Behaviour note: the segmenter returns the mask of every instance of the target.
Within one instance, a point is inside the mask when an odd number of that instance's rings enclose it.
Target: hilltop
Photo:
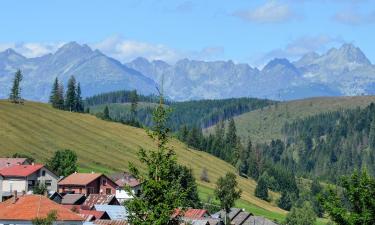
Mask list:
[[[282,139],[281,129],[285,122],[292,122],[292,121],[325,112],[335,111],[342,109],[347,109],[359,107],[364,107],[375,101],[375,96],[356,96],[354,97],[327,97],[313,98],[284,102],[266,107],[262,109],[259,109],[234,117],[238,133],[243,140],[245,140],[249,137],[254,141],[259,143],[267,142],[273,139]],[[213,131],[213,126],[204,131],[209,132]]]
[[[74,113],[56,110],[46,104],[31,102],[27,102],[23,105],[17,105],[4,101],[0,101],[0,155],[7,156],[17,152],[31,155],[38,161],[44,162],[58,149],[71,149],[76,151],[79,159],[78,163],[81,171],[92,171],[108,173],[115,171],[127,170],[129,162],[140,165],[136,154],[140,148],[154,149],[155,145],[147,135],[144,130],[112,122],[103,121],[91,115]],[[175,150],[180,163],[192,168],[194,175],[198,178],[203,168],[206,166],[211,183],[204,183],[197,179],[201,196],[206,197],[211,194],[217,178],[234,169],[231,165],[217,158],[206,153],[190,149],[174,139],[171,143]],[[238,177],[239,185],[243,191],[242,198],[237,204],[240,208],[246,208],[252,212],[273,219],[282,219],[286,212],[269,203],[252,196],[257,182],[252,180]],[[277,197],[276,193],[270,193],[275,201]]]

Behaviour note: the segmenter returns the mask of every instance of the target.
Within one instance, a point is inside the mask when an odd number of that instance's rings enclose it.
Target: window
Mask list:
[[[107,182],[107,181],[104,177],[102,180],[102,185],[105,186],[106,186]]]
[[[52,183],[52,180],[45,180],[44,183],[46,186],[47,187],[51,187]]]
[[[106,188],[106,194],[108,195],[112,194],[112,192],[111,188]]]
[[[45,176],[46,175],[46,171],[44,169],[42,172],[42,176]]]
[[[93,194],[94,192],[94,188],[92,187],[87,187],[87,194],[90,195],[88,194]]]
[[[82,188],[79,188],[79,193],[82,194]]]

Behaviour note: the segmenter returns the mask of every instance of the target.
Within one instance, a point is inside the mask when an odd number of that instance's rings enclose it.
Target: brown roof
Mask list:
[[[0,158],[0,169],[1,169],[8,166],[19,165],[25,164],[26,161],[27,163],[27,158]]]
[[[14,197],[0,204],[0,220],[13,220],[30,221],[35,218],[44,218],[52,211],[57,211],[57,221],[83,221],[83,218],[69,210],[51,200],[44,196],[38,195],[25,195],[17,198],[15,202]]]
[[[59,185],[75,185],[84,186],[90,183],[98,178],[103,175],[100,173],[74,173],[70,175],[61,180],[58,184]]]
[[[136,186],[140,185],[140,181],[136,179],[133,175],[127,172],[124,172],[120,173],[112,174],[111,177],[115,182],[118,186],[123,187],[128,186],[132,187],[136,187]]]
[[[96,205],[107,205],[114,201],[116,205],[119,205],[119,203],[115,197],[115,195],[111,195],[95,194],[90,194],[82,205],[81,208],[90,210]]]
[[[95,223],[93,224],[102,225],[128,225],[127,221],[125,220],[97,220],[93,222]]]

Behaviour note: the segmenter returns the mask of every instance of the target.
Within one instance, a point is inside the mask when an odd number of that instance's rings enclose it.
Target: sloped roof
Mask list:
[[[274,222],[263,217],[259,216],[252,216],[244,222],[243,225],[279,225]]]
[[[95,194],[90,194],[82,205],[82,209],[91,209],[95,206],[93,205],[107,205],[111,203],[111,201],[115,199],[115,195],[111,195]],[[116,202],[118,202],[117,199]]]
[[[119,173],[113,174],[110,176],[115,182],[118,186],[123,187],[128,186],[132,187],[136,187],[136,186],[140,185],[140,181],[137,179],[131,174],[127,172],[121,172],[123,173]]]
[[[24,164],[27,160],[27,158],[0,158],[0,169],[4,168],[4,167],[16,165],[20,165]]]
[[[208,211],[204,209],[187,209],[184,211],[183,212],[180,208],[176,209],[172,215],[172,218],[177,218],[175,217],[180,216],[186,218],[196,218],[196,219],[200,218],[204,218],[205,215],[209,215]]]
[[[125,220],[97,220],[93,222],[95,223],[93,224],[102,225],[128,225],[127,221]]]
[[[111,220],[123,220],[127,219],[128,213],[125,207],[120,205],[96,205],[95,204],[94,209],[100,211],[106,211],[109,216]]]
[[[66,205],[76,205],[78,201],[80,201],[81,199],[82,203],[85,199],[86,198],[85,195],[81,194],[68,194],[64,195],[61,201],[61,204]]]
[[[98,178],[103,175],[100,173],[74,173],[70,175],[61,180],[58,184],[59,185],[75,185],[84,186],[90,183]]]
[[[88,210],[84,210],[80,209],[79,211],[79,215],[81,215],[86,221],[90,221],[100,219],[107,219],[109,217],[107,213],[104,211]]]
[[[40,164],[36,164],[34,165],[15,165],[7,167],[0,169],[0,174],[5,177],[25,177],[30,175],[44,167],[44,165]]]
[[[35,218],[44,218],[52,211],[57,211],[57,221],[83,221],[83,218],[69,210],[47,198],[47,197],[40,195],[25,195],[17,198],[16,202],[13,197],[2,203],[0,203],[0,220],[13,220],[30,221]]]

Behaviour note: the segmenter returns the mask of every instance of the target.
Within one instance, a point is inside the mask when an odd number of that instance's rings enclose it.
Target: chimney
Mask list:
[[[8,168],[10,166],[10,162],[7,162],[6,165]]]
[[[30,164],[34,166],[36,164],[33,162]]]
[[[14,194],[13,198],[14,197],[13,203],[16,203],[17,199],[18,199],[17,194],[17,190],[15,190],[13,196]]]

